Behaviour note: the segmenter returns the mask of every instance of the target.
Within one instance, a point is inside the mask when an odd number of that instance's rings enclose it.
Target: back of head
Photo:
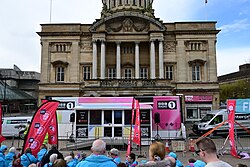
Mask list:
[[[32,153],[31,148],[30,149],[29,147],[25,149],[24,153]]]
[[[100,139],[98,139],[94,141],[91,148],[92,152],[98,154],[105,154],[106,147],[106,143],[102,140]]]
[[[56,161],[54,160],[56,160],[58,155],[56,154],[52,154],[51,156],[50,154],[49,160],[50,158],[50,162],[52,162],[52,163]]]
[[[53,166],[51,167],[66,167],[66,161],[62,159],[57,159],[53,164]]]
[[[63,159],[67,162],[65,163],[70,163],[68,162],[72,161],[72,159],[73,159],[71,155],[67,156]]]
[[[41,149],[47,149],[47,148],[46,144],[42,144],[40,148]]]
[[[110,151],[110,153],[117,156],[119,154],[119,150],[115,148],[112,148]]]
[[[136,157],[134,153],[130,153],[129,156],[132,161],[135,161]]]
[[[237,164],[237,166],[235,167],[247,167],[247,165],[243,164]]]
[[[7,146],[5,145],[1,145],[0,150],[0,151],[4,151],[7,150]]]
[[[198,148],[203,150],[210,154],[213,153],[211,154],[215,154],[217,153],[216,146],[212,139],[205,137],[196,142],[196,144]]]
[[[162,160],[166,157],[165,156],[166,153],[165,146],[163,143],[159,142],[155,142],[151,144],[149,148],[149,153],[150,151],[151,156],[154,156],[151,158],[155,158],[154,159],[158,157],[160,157],[161,161]]]
[[[16,152],[16,148],[15,147],[11,147],[9,150],[10,153],[14,153],[15,155]]]

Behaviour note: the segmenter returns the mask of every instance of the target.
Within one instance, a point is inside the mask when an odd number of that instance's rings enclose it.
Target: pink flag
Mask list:
[[[2,106],[0,102],[0,143],[4,141],[6,138],[2,136]]]
[[[231,155],[235,157],[239,157],[238,156],[235,144],[234,128],[235,116],[235,112],[236,100],[228,100],[227,102],[227,106],[229,113],[228,117],[229,129],[229,137],[231,149]]]
[[[140,146],[141,144],[141,138],[140,123],[140,109],[138,100],[136,100],[136,115],[135,126],[134,133],[133,142]]]
[[[56,123],[56,110],[59,104],[59,102],[57,101],[49,101],[44,103],[43,103],[35,113],[33,117],[26,137],[25,138],[24,144],[23,147],[23,153],[26,148],[31,148],[33,154],[35,155],[39,152],[40,148],[40,147],[43,143],[45,136],[48,131],[49,135],[53,135],[52,134],[51,130],[49,130],[51,125],[55,125],[54,120]],[[56,136],[59,134],[55,134]],[[56,141],[57,142],[53,144],[55,144],[58,142]]]

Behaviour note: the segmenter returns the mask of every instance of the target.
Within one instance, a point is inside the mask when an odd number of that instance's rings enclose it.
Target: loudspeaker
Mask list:
[[[160,113],[156,112],[154,115],[154,119],[155,123],[160,123]]]
[[[70,122],[75,122],[75,113],[71,113],[70,116]]]

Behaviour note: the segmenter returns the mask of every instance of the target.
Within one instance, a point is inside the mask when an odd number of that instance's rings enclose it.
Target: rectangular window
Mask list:
[[[122,111],[114,111],[114,124],[122,124]]]
[[[200,81],[201,80],[200,73],[201,73],[200,70],[200,65],[196,65],[192,66],[192,80],[195,81]]]
[[[187,119],[198,119],[198,108],[187,108]]]
[[[65,71],[64,67],[57,67],[56,74],[56,81],[59,82],[63,82],[64,80],[64,69]]]
[[[125,125],[130,125],[131,123],[132,111],[130,110],[124,110],[125,120]]]
[[[131,79],[132,77],[132,69],[130,68],[128,68],[124,70],[124,78],[127,79]]]
[[[104,113],[104,124],[112,124],[112,111],[110,110],[105,110]]]
[[[116,68],[109,68],[108,71],[108,79],[115,79],[116,77]]]
[[[104,127],[104,137],[112,137],[112,127]]]
[[[167,65],[166,68],[166,79],[173,80],[173,65]]]
[[[122,127],[114,127],[114,137],[122,137]]]
[[[96,110],[91,110],[90,113],[90,125],[101,125],[102,121],[102,111],[100,110],[94,111]]]
[[[89,66],[84,66],[83,69],[83,78],[84,80],[91,79],[91,67]]]
[[[147,79],[148,77],[148,68],[142,67],[144,68],[140,68],[140,78],[143,79]]]

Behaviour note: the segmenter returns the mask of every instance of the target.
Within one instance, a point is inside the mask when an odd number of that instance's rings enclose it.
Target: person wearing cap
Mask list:
[[[119,156],[119,152],[118,149],[114,148],[110,150],[110,157],[114,159],[112,160],[117,164],[121,163],[121,160]]]
[[[12,167],[12,164],[15,157],[16,159],[16,148],[15,147],[11,147],[9,150],[9,152],[5,157],[6,162],[5,160],[5,166],[8,167]]]
[[[206,165],[206,163],[204,161],[200,160],[196,160],[194,164],[194,167],[205,167]]]
[[[5,158],[5,152],[6,152],[8,147],[5,145],[1,145],[0,150],[0,158],[1,156],[4,160]]]
[[[179,159],[177,159],[177,154],[173,153],[175,152],[170,152],[168,155],[168,156],[173,157],[176,161],[176,167],[183,167],[183,165]]]

